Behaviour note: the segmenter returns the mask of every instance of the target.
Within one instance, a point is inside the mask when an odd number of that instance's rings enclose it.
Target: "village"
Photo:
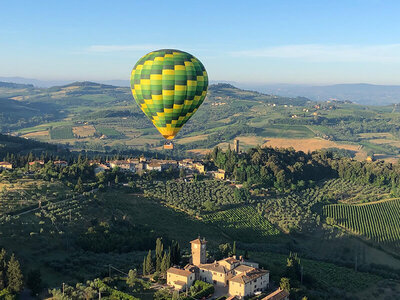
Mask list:
[[[225,170],[220,169],[216,170],[206,170],[203,160],[197,160],[189,158],[180,160],[160,159],[148,159],[143,156],[138,158],[131,158],[116,160],[109,160],[102,162],[99,160],[89,160],[89,164],[94,167],[94,173],[97,174],[108,170],[117,169],[123,172],[126,172],[134,174],[141,174],[146,171],[151,171],[162,172],[168,170],[185,170],[187,174],[186,175],[185,180],[191,180],[194,173],[202,174],[215,179],[225,180],[226,178]],[[45,166],[46,162],[43,160],[35,160],[28,163],[29,169],[39,169]],[[12,170],[14,167],[12,163],[3,160],[0,164],[0,170]],[[51,162],[56,167],[65,167],[70,164],[64,160],[55,160]],[[233,151],[240,154],[239,144],[239,140],[235,139]]]
[[[117,160],[112,160],[104,162],[93,160],[89,161],[90,165],[94,166],[94,170],[95,174],[98,174],[108,170],[117,169],[122,172],[126,172],[134,174],[140,174],[147,171],[151,171],[162,172],[168,170],[178,170],[182,169],[188,172],[184,180],[189,180],[193,179],[193,174],[196,173],[208,176],[212,178],[225,180],[225,171],[220,169],[215,171],[206,171],[204,163],[202,161],[190,159],[176,160],[147,159],[143,157],[140,158]],[[30,169],[36,169],[44,167],[46,162],[42,160],[36,160],[28,163]],[[14,168],[13,164],[4,160],[3,162],[0,162],[0,170],[13,170]],[[69,165],[67,161],[61,160],[56,160],[51,163],[56,167],[65,167]]]
[[[288,292],[280,288],[273,290],[270,284],[269,270],[260,269],[258,263],[245,260],[242,256],[238,257],[234,255],[222,259],[217,261],[209,262],[207,258],[207,241],[203,238],[198,237],[197,239],[191,241],[191,255],[190,262],[182,268],[179,266],[172,266],[167,271],[167,285],[171,287],[178,292],[187,293],[188,289],[193,285],[195,281],[199,280],[213,285],[214,289],[213,300],[226,295],[226,300],[242,299],[254,296],[264,295],[267,291],[271,291],[266,296],[257,299],[266,300],[288,300],[290,296]]]

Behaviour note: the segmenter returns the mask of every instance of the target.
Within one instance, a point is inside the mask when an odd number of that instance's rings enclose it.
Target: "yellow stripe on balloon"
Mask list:
[[[184,85],[175,85],[175,88],[173,88],[177,91],[185,91],[186,90],[186,86]]]
[[[186,67],[183,65],[175,65],[174,68],[174,70],[182,70],[182,71],[186,70]]]
[[[174,70],[164,69],[162,71],[162,75],[175,75],[175,71]]]
[[[162,90],[163,97],[164,95],[167,96],[173,96],[174,94],[174,90]]]
[[[151,74],[150,76],[150,80],[162,80],[162,75],[160,74]]]

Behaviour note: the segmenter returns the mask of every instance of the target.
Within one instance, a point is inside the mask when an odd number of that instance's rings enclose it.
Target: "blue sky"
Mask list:
[[[361,82],[381,84],[400,84],[400,20],[398,16],[400,1],[337,0],[333,1],[267,1],[215,1],[133,1],[89,1],[21,1],[2,1],[0,12],[0,76],[17,76],[49,80],[99,80],[128,79],[133,66],[140,57],[150,51],[160,48],[175,48],[190,52],[203,62],[212,80],[226,80],[253,83],[292,83],[321,84]]]

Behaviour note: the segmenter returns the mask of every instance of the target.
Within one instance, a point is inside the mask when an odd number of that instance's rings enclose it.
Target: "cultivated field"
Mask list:
[[[280,148],[288,148],[292,147],[296,150],[306,152],[310,151],[311,152],[319,149],[328,148],[337,148],[355,151],[361,153],[359,145],[344,144],[340,144],[333,141],[326,140],[317,138],[301,139],[277,138],[267,138],[263,146],[275,147]]]
[[[96,131],[95,127],[92,125],[86,125],[82,126],[77,126],[72,128],[73,134],[78,137],[89,137],[94,135]]]
[[[373,203],[358,205],[345,205],[341,204],[335,205],[329,205],[324,207],[324,216],[334,219],[337,224],[356,234],[362,235],[364,237],[380,244],[389,246],[393,249],[400,249],[400,200],[396,200],[380,201]]]

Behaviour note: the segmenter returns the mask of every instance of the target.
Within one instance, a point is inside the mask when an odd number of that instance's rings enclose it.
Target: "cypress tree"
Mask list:
[[[143,269],[143,275],[147,275],[146,262],[146,257],[144,257],[143,262],[143,267],[142,265]]]
[[[161,273],[165,273],[170,267],[170,253],[167,254],[165,251],[162,261],[161,266]]]
[[[232,251],[233,255],[236,255],[236,241],[233,242],[233,247]]]
[[[173,241],[172,243],[171,250],[171,262],[174,266],[174,264],[179,264],[179,263],[181,259],[180,246],[178,242],[177,241]]]
[[[163,246],[162,242],[160,238],[157,238],[156,243],[156,254],[155,252],[156,260],[156,271],[161,271],[161,267],[163,256]]]
[[[147,274],[152,274],[152,273],[154,269],[153,261],[152,258],[151,251],[150,249],[146,258],[146,270]]]
[[[14,254],[13,253],[8,263],[7,270],[7,278],[8,286],[9,290],[17,293],[21,291],[23,286],[23,276],[20,268],[20,264],[18,260],[16,259]]]

